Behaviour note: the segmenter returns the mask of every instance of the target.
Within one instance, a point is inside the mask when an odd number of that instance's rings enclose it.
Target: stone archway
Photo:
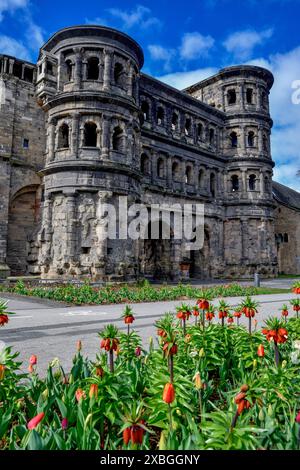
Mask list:
[[[23,275],[29,273],[28,264],[32,261],[29,258],[31,247],[32,237],[37,227],[39,208],[38,186],[34,185],[23,188],[15,194],[10,204],[8,222],[8,236],[7,259],[7,263],[11,270],[11,275]]]
[[[191,259],[190,276],[194,278],[203,279],[211,279],[211,263],[212,261],[210,255],[210,233],[209,228],[205,225],[204,232],[204,242],[203,246],[201,250],[195,250],[190,252]]]

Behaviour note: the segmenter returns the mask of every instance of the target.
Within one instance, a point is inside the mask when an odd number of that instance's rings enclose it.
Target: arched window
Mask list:
[[[164,122],[164,109],[161,107],[159,107],[157,111],[157,125],[162,126]]]
[[[114,69],[114,79],[115,85],[121,87],[123,86],[123,82],[124,68],[122,64],[118,63],[116,63]]]
[[[198,140],[202,140],[203,138],[203,125],[202,123],[198,123],[197,126],[197,136]]]
[[[204,177],[204,170],[202,169],[199,170],[198,179],[198,185],[201,189],[203,187]]]
[[[289,242],[289,237],[287,233],[284,233],[283,240],[286,244],[287,243]]]
[[[114,151],[117,151],[122,152],[123,150],[123,130],[118,126],[114,128],[112,139],[112,147]]]
[[[249,190],[252,191],[256,190],[256,175],[252,174],[249,177]]]
[[[91,122],[87,122],[84,126],[84,146],[89,147],[96,147],[97,145],[97,127],[95,123]]]
[[[235,192],[239,190],[239,177],[236,175],[232,175],[231,178],[231,192]]]
[[[69,148],[69,126],[65,123],[64,123],[60,126],[58,136],[58,148]]]
[[[263,91],[261,95],[262,106],[265,110],[267,107],[267,96],[265,92]]]
[[[216,174],[212,173],[210,175],[210,192],[213,198],[214,196],[215,198],[216,190],[216,180],[215,175]]]
[[[265,177],[264,180],[264,189],[266,193],[269,193],[270,191],[270,181],[268,177]]]
[[[175,131],[176,131],[178,127],[178,114],[174,112],[173,111],[172,118],[172,124],[171,122],[172,130]]]
[[[248,88],[246,91],[246,100],[248,104],[253,104],[253,90],[252,88]]]
[[[210,129],[209,132],[209,141],[210,145],[213,145],[214,144],[215,134],[215,133],[214,129]]]
[[[66,64],[66,69],[67,77],[68,81],[72,81],[73,77],[73,65],[71,60],[69,58],[67,61],[66,59],[65,66]]]
[[[158,158],[157,163],[157,176],[161,178],[164,178],[165,171],[164,170],[164,160],[162,158]]]
[[[228,104],[231,105],[235,104],[236,102],[236,91],[233,89],[232,89],[228,91]]]
[[[98,80],[99,76],[99,59],[96,57],[92,57],[88,59],[87,66],[87,79],[90,80]]]
[[[178,163],[179,162],[174,162],[172,165],[172,179],[175,181],[180,181],[180,167]]]
[[[185,121],[185,127],[184,132],[185,130],[185,135],[188,136],[191,134],[191,119],[189,118],[188,117]]]
[[[141,157],[141,172],[145,175],[149,175],[150,173],[150,162],[149,158],[146,154],[142,154]]]
[[[235,132],[231,132],[230,136],[231,142],[231,147],[233,148],[237,148],[238,144],[238,140],[237,133]]]
[[[253,131],[250,131],[248,134],[248,146],[250,147],[254,147],[255,141],[255,135]]]
[[[185,176],[185,180],[186,184],[191,184],[189,185],[193,184],[193,171],[191,166],[187,166],[186,169]]]
[[[145,121],[149,121],[150,119],[150,112],[149,105],[147,101],[143,101],[141,105],[141,108],[143,115]]]

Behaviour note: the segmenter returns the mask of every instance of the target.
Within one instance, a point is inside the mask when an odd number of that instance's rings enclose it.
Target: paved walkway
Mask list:
[[[43,374],[49,361],[56,357],[60,359],[62,364],[67,370],[71,365],[76,346],[77,339],[81,339],[83,343],[83,352],[93,359],[99,350],[99,339],[97,334],[107,323],[115,323],[122,331],[126,328],[120,317],[125,304],[98,306],[71,307],[65,305],[43,300],[15,297],[1,293],[0,297],[9,299],[9,309],[17,314],[11,317],[8,325],[0,329],[0,341],[12,346],[14,350],[20,351],[20,359],[25,362],[25,367],[31,354],[36,354],[38,358],[38,370]],[[173,301],[171,302],[163,302],[134,304],[133,309],[136,315],[135,328],[142,337],[146,348],[150,336],[155,336],[154,322],[166,312],[173,311],[182,301]],[[257,318],[258,326],[262,325],[264,319],[271,315],[280,315],[280,309],[283,304],[296,297],[293,293],[284,294],[253,296],[261,304]],[[232,306],[238,305],[242,298],[234,297],[225,299]],[[280,288],[284,283],[280,279]],[[217,304],[218,300],[213,302]]]

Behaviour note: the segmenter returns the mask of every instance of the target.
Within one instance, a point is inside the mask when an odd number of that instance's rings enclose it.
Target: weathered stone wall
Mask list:
[[[277,203],[275,214],[276,214],[275,221],[275,230],[277,243],[278,265],[279,272],[285,274],[300,274],[300,238],[299,240],[300,232],[300,211],[292,209],[281,204]]]

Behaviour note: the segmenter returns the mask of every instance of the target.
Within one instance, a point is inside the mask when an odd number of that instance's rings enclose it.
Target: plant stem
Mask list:
[[[186,320],[184,317],[183,322],[183,333],[185,337],[186,334]]]
[[[174,379],[174,364],[173,355],[170,355],[169,358],[169,366],[170,378],[170,382],[173,383]]]
[[[114,371],[114,363],[113,350],[110,350],[109,353],[109,362],[110,372],[113,373]]]
[[[169,416],[170,429],[171,431],[173,430],[172,417],[172,412],[170,403],[168,404]]]
[[[232,431],[233,429],[236,425],[238,417],[239,415],[237,410],[232,420],[230,430]]]
[[[279,366],[279,351],[278,346],[276,342],[274,342],[274,347],[275,359],[275,363],[278,368]]]
[[[223,328],[224,326],[224,322],[225,320],[223,316],[222,317],[221,322]]]
[[[249,316],[249,333],[251,336],[251,325],[252,327],[251,322],[251,316]]]
[[[130,333],[130,325],[128,322],[127,327],[127,335],[131,334]]]
[[[202,389],[198,390],[199,399],[199,403],[200,417],[200,421],[201,423],[202,415],[202,399],[201,390]]]

